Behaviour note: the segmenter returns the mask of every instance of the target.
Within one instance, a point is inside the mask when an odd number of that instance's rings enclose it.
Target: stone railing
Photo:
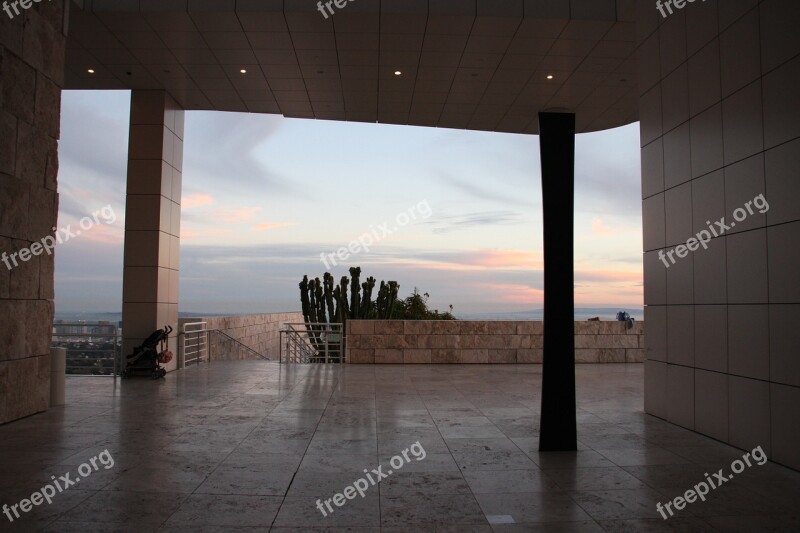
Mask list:
[[[403,321],[349,320],[347,324],[347,344],[350,363],[406,363],[435,364],[480,363],[542,363],[543,323],[539,321]],[[644,324],[638,321],[632,329],[627,329],[625,322],[586,322],[575,322],[576,363],[639,363],[644,361]]]
[[[183,333],[183,324],[194,322],[206,322],[206,329],[213,329],[220,330],[255,351],[277,361],[279,356],[280,345],[279,332],[287,322],[303,322],[302,313],[282,313],[220,317],[181,318],[179,322],[180,332]],[[210,344],[211,360],[236,360],[259,359],[256,355],[238,347],[233,343],[218,335],[211,335]]]

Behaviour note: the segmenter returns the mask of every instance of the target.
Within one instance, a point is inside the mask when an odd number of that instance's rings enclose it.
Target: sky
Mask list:
[[[186,111],[181,232],[180,312],[242,314],[299,310],[299,281],[305,275],[320,277],[328,270],[337,280],[353,266],[361,266],[363,277],[397,281],[404,297],[416,287],[430,294],[430,307],[462,314],[520,312],[543,307],[541,184],[538,136],[443,129],[295,119],[242,113]],[[59,228],[78,227],[81,219],[106,207],[82,233],[56,248],[56,313],[121,311],[124,223],[126,215],[125,200],[130,93],[126,91],[63,91],[59,181]],[[576,136],[575,214],[575,295],[577,307],[641,308],[643,300],[639,128],[638,123],[607,131]]]

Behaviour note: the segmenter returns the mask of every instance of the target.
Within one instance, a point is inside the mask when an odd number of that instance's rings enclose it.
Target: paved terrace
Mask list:
[[[0,427],[0,503],[13,505],[67,471],[76,478],[78,466],[108,448],[115,466],[99,470],[10,525],[2,515],[1,531],[260,531],[302,527],[306,531],[437,531],[716,531],[797,530],[800,526],[796,505],[800,489],[800,474],[771,463],[751,468],[665,522],[656,512],[656,503],[670,501],[721,468],[727,473],[743,452],[642,414],[642,364],[582,365],[577,368],[580,452],[540,454],[536,451],[541,369],[540,365],[418,365],[321,367],[284,367],[264,362],[221,362],[171,374],[163,381],[138,380],[121,383],[107,378],[68,378],[68,405]],[[388,471],[388,460],[419,440],[427,457],[412,462],[325,518],[317,509],[315,500],[330,498],[380,463]]]

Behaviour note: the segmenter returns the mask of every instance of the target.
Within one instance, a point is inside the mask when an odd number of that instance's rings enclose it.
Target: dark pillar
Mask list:
[[[575,115],[570,113],[539,113],[540,150],[541,154],[544,234],[544,342],[540,436],[539,451],[569,451],[577,449],[576,428],[574,327],[574,263],[573,254]]]

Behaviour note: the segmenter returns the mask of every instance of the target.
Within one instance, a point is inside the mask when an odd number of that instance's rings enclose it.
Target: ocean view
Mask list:
[[[471,313],[455,313],[456,318],[462,320],[543,320],[544,309],[535,309],[535,310],[515,312]],[[616,320],[616,314],[620,311],[627,311],[632,318],[643,321],[643,308],[605,307],[597,308],[575,308],[575,321],[583,321],[597,316],[604,321]],[[119,323],[122,319],[120,312],[55,312],[55,320],[71,321],[85,321],[89,322],[106,321],[113,323]],[[200,317],[235,316],[254,313],[243,313],[239,314],[233,313],[179,312],[179,318]]]

